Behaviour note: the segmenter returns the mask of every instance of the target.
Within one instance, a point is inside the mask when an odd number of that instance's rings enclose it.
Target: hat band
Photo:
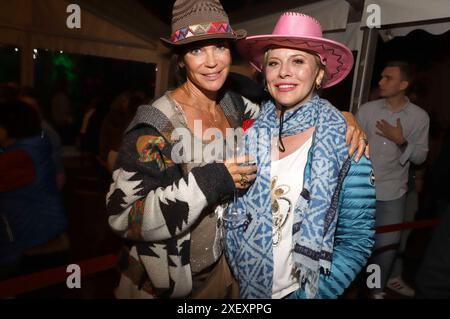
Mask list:
[[[210,23],[191,25],[180,29],[172,33],[171,38],[172,42],[175,43],[185,39],[202,35],[213,34],[229,34],[235,36],[234,32],[229,24],[225,22],[210,22]]]

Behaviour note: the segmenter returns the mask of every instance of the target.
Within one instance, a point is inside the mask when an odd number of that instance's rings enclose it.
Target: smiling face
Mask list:
[[[318,57],[312,54],[299,50],[287,48],[275,48],[269,50],[266,56],[264,70],[268,91],[278,104],[282,105],[289,108],[305,102],[309,100],[314,92],[315,85],[321,83],[324,75],[324,70],[320,68],[317,61]]]
[[[184,54],[180,63],[180,67],[185,67],[186,71],[187,79],[188,84],[192,84],[202,91],[210,93],[216,93],[221,89],[227,77],[230,70],[231,60],[231,55],[228,42],[226,41],[221,41],[219,42],[211,42],[200,44],[197,46],[191,46]]]

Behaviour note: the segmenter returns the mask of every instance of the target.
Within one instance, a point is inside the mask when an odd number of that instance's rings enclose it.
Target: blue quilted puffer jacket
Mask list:
[[[375,229],[375,192],[374,177],[371,162],[363,156],[358,163],[353,161],[349,171],[344,181],[340,196],[340,206],[339,215],[336,228],[331,274],[328,276],[320,274],[319,289],[316,299],[333,299],[343,294],[345,290],[352,282],[365,265],[372,252],[374,243]],[[289,298],[298,298],[302,299],[306,298],[304,290],[300,288],[289,296]]]
[[[343,182],[339,203],[339,215],[336,230],[331,271],[330,275],[320,274],[319,290],[315,298],[322,299],[332,299],[342,295],[365,265],[372,252],[375,233],[375,190],[374,179],[371,162],[363,156],[359,162],[352,161],[349,171]],[[226,245],[225,252],[229,260],[230,267],[238,279],[237,266],[234,259],[235,253]],[[300,288],[288,297],[293,299],[297,298],[306,299],[304,288]],[[228,233],[225,237],[226,242],[228,237],[237,235]],[[305,169],[305,174],[309,174],[309,170]],[[310,165],[310,157],[306,167]]]

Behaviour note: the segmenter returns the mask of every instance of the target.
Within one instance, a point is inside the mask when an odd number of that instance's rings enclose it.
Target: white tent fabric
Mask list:
[[[69,29],[65,23],[70,14],[66,10],[71,1],[51,0],[17,0],[13,1],[0,1],[0,43],[21,47],[23,52],[31,53],[22,57],[22,84],[32,85],[33,73],[33,66],[31,52],[34,48],[89,55],[158,64],[158,70],[166,70],[165,66],[168,62],[162,53],[159,44],[142,38],[135,34],[125,31],[113,24],[95,15],[81,7],[81,29]],[[165,89],[168,75],[158,71],[156,82],[156,93],[158,94]]]
[[[81,29],[69,29],[66,25],[66,20],[70,13],[65,13],[69,2],[57,0],[33,1],[21,0],[19,1],[1,1],[0,6],[0,41],[14,45],[21,45],[27,37],[31,38],[32,46],[37,48],[48,49],[57,51],[61,50],[73,53],[85,54],[146,62],[153,62],[158,58],[156,50],[157,44],[142,40],[137,36],[126,32],[114,25],[93,15],[88,11],[81,9]]]
[[[381,21],[380,27],[396,24],[413,23],[422,21],[442,19],[450,18],[450,0],[432,0],[428,1],[420,0],[365,0],[363,15],[360,26],[367,27],[367,22],[371,21],[371,15],[375,13],[370,5],[377,5],[379,9]]]
[[[406,27],[398,27],[384,30],[380,30],[380,35],[384,41],[388,41],[396,37],[401,36],[405,36],[411,32],[415,30],[420,29],[434,35],[439,35],[444,33],[450,30],[450,22],[441,22],[443,23],[425,24]]]
[[[344,44],[352,50],[357,51],[360,49],[363,37],[363,32],[360,27],[360,22],[354,23],[349,23],[344,31],[325,32],[324,37]]]
[[[350,6],[348,2],[337,0],[325,0],[300,7],[291,9],[288,11],[301,12],[313,16],[319,21],[324,31],[339,30],[345,30],[347,23],[349,10]],[[267,34],[272,33],[274,27],[279,17],[282,12],[278,12],[273,14],[234,25],[234,29],[246,29],[249,35],[262,34]]]

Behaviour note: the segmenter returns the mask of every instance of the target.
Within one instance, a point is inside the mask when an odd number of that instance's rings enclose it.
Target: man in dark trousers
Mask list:
[[[427,156],[428,146],[429,116],[424,110],[410,101],[405,94],[413,79],[411,69],[407,63],[400,61],[394,61],[387,64],[382,72],[379,84],[379,93],[382,98],[365,104],[360,107],[357,114],[357,118],[367,135],[371,151],[371,159],[373,163],[376,187],[376,226],[403,223],[405,216],[406,195],[408,188],[408,174],[410,163],[418,165],[424,162]],[[400,262],[395,263],[398,253],[401,236],[401,231],[376,235],[375,250],[373,262],[381,267],[381,287],[373,289],[372,297],[376,299],[382,299],[384,295],[384,290],[386,286],[398,293],[411,297],[414,296],[414,290],[401,279],[401,266]]]

